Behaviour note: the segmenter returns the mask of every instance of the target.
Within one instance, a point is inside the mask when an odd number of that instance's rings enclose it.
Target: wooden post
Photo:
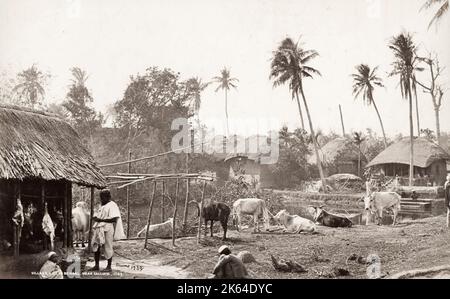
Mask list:
[[[202,190],[202,194],[200,206],[199,219],[198,225],[197,240],[197,244],[199,244],[200,237],[201,233],[201,230],[202,214],[204,202],[205,193],[206,181],[204,181],[203,184]],[[205,228],[206,230],[206,227]]]
[[[161,222],[162,224],[165,220],[165,210],[164,206],[165,192],[165,182],[164,180],[162,184],[162,188],[161,205]]]
[[[67,183],[68,182],[64,181],[64,190],[63,209],[63,225],[64,233],[63,242],[63,246],[66,250],[68,246],[68,211],[67,213],[68,207],[68,194]]]
[[[145,237],[144,248],[145,250],[147,248],[147,244],[149,228],[151,224],[151,218],[153,207],[155,196],[156,194],[157,182],[158,181],[154,180],[152,196],[149,207],[149,209],[147,221],[146,233]]]
[[[44,216],[45,210],[46,199],[45,198],[45,181],[43,180],[41,180],[41,202],[42,212],[42,216]],[[45,251],[48,247],[47,235],[44,232],[43,237],[44,237],[43,242],[43,248]]]
[[[187,222],[188,208],[189,195],[190,179],[187,179],[186,182],[186,194],[184,206],[183,224],[183,231],[187,230],[186,229]]]
[[[130,212],[129,195],[129,186],[127,186],[126,189],[126,195],[127,213],[127,238],[131,237],[130,236]],[[128,173],[131,173],[131,163],[128,163]],[[131,160],[131,156],[132,156],[131,152],[131,148],[129,151],[129,160]]]
[[[88,244],[88,252],[90,253],[92,249],[92,231],[93,221],[92,219],[94,215],[94,187],[91,187],[90,190],[90,214],[89,221],[90,219],[89,225]]]
[[[176,182],[176,188],[174,208],[173,214],[172,233],[172,245],[175,246],[176,224],[175,226],[176,222],[177,207],[179,190],[179,180],[177,177]]]
[[[18,258],[20,250],[21,229],[20,225],[14,225],[14,229],[13,231],[14,237],[13,241],[14,251],[14,258]],[[16,199],[13,201],[15,202],[14,211],[18,208],[17,207],[18,200],[22,201],[21,198],[21,187],[20,180],[19,182],[14,184],[14,194],[18,193],[17,194]]]
[[[73,247],[73,237],[72,220],[71,222],[72,216],[72,184],[71,182],[67,182],[67,189],[68,207],[67,211],[68,215],[68,247],[71,248]]]
[[[343,135],[344,138],[346,134],[345,132],[345,129],[344,124],[342,111],[341,106],[339,103],[339,107],[340,115],[341,123]]]

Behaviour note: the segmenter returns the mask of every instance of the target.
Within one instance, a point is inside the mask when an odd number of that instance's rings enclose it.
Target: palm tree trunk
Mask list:
[[[229,134],[229,130],[228,117],[227,100],[227,89],[225,89],[225,108],[226,124],[226,135],[228,138]]]
[[[305,130],[304,125],[304,121],[302,113],[302,111],[299,98],[298,96],[298,92],[295,92],[298,106],[299,113],[301,122],[301,126],[302,130]]]
[[[372,100],[374,99],[371,99],[371,103],[372,103],[377,114],[380,124],[383,136],[384,141],[384,145],[386,149],[387,147],[387,141],[384,128],[380,114],[375,103],[376,102]]]
[[[359,149],[358,154],[358,176],[361,177],[361,172],[360,174],[361,170],[361,146],[362,145],[358,144],[358,151]]]
[[[419,112],[418,103],[417,92],[415,92],[415,101],[416,111],[417,127],[418,136],[420,136],[420,127]]]
[[[436,132],[437,142],[440,146],[440,126],[439,111],[439,107],[434,106],[435,114],[436,128]]]
[[[319,171],[320,177],[322,182],[323,190],[324,193],[327,193],[327,189],[321,161],[319,154],[318,147],[315,134],[313,127],[311,118],[306,100],[303,90],[302,84],[300,82],[300,90],[307,115],[309,123],[310,131],[313,144],[316,157],[316,161]]]
[[[409,178],[409,186],[413,186],[414,166],[414,150],[413,121],[413,109],[412,98],[411,89],[409,86],[409,112],[410,132],[410,157]]]

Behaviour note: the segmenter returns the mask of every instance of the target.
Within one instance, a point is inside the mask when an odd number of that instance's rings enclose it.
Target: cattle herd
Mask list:
[[[226,203],[220,202],[207,202],[202,208],[196,200],[189,202],[195,204],[198,210],[198,216],[201,216],[204,221],[205,227],[204,233],[206,237],[207,232],[208,222],[210,223],[210,235],[213,236],[213,227],[214,221],[219,221],[223,229],[223,240],[226,239],[227,230],[229,218],[231,213],[233,224],[239,232],[241,229],[241,222],[245,215],[251,215],[255,233],[260,231],[259,219],[262,217],[265,231],[269,230],[270,219],[283,228],[284,232],[297,234],[302,232],[305,233],[317,233],[317,225],[332,227],[351,227],[353,224],[351,220],[344,216],[333,214],[323,209],[323,206],[306,208],[312,219],[305,218],[298,215],[291,215],[285,210],[281,210],[275,216],[270,212],[263,199],[255,198],[240,198],[233,203],[231,209]],[[393,215],[393,225],[395,225],[398,213],[400,209],[400,202],[401,196],[394,192],[371,192],[369,188],[366,194],[361,200],[364,202],[364,208],[365,212],[375,215],[380,226],[383,215],[383,211],[390,211]],[[77,247],[80,244],[83,248],[89,228],[89,219],[90,215],[85,202],[78,202],[72,212],[72,225],[74,233],[74,241]],[[172,229],[172,218],[163,223],[150,225],[148,229],[149,233],[149,237],[170,237]],[[136,235],[139,237],[147,232],[147,225]]]

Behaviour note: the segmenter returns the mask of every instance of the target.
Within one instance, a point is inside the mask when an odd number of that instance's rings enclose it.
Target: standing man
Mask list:
[[[447,209],[447,227],[450,227],[450,174],[448,174],[447,177],[444,187],[445,195],[445,206]]]
[[[101,206],[98,213],[94,214],[93,221],[95,222],[93,225],[93,234],[92,241],[95,260],[95,265],[90,271],[99,271],[100,251],[103,244],[104,250],[104,255],[108,262],[107,267],[102,271],[108,272],[112,271],[113,241],[116,240],[124,239],[125,237],[119,208],[117,204],[111,200],[110,190],[106,189],[100,192],[100,196]]]

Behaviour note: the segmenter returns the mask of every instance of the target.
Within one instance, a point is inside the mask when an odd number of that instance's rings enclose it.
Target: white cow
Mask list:
[[[370,212],[372,214],[376,214],[378,221],[378,225],[382,225],[382,220],[383,210],[391,210],[393,213],[393,225],[395,225],[397,216],[400,209],[400,205],[401,196],[395,192],[372,192],[364,197],[365,210]]]
[[[73,237],[77,247],[79,246],[78,242],[81,241],[82,247],[85,247],[84,242],[85,242],[86,234],[88,233],[90,225],[90,214],[87,208],[87,203],[83,201],[76,203],[76,207],[72,210],[72,221]]]
[[[232,214],[233,218],[233,222],[236,226],[236,227],[239,232],[240,228],[241,218],[245,215],[252,215],[254,224],[254,231],[260,231],[259,226],[258,218],[261,216],[264,220],[264,229],[268,230],[270,218],[269,217],[269,212],[263,199],[255,198],[243,198],[236,200],[233,204]]]
[[[149,229],[148,238],[169,238],[172,236],[173,218],[169,218],[168,220],[162,223],[150,225]],[[145,225],[143,229],[137,233],[137,237],[140,237],[141,233],[145,235],[147,229],[147,225]]]
[[[305,232],[314,233],[316,230],[316,226],[314,222],[308,219],[301,217],[297,215],[291,215],[285,210],[281,210],[274,216],[274,220],[285,226],[285,231],[293,233],[299,233],[303,231]]]

